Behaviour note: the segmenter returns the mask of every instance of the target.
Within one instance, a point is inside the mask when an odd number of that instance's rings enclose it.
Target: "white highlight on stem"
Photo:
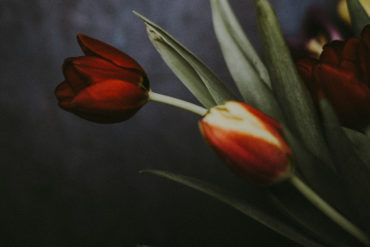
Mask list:
[[[300,192],[316,207],[320,210],[328,217],[346,231],[356,238],[361,242],[367,246],[370,246],[370,242],[366,234],[360,229],[343,216],[335,209],[328,204],[302,181],[297,177],[297,176],[293,175],[290,177],[290,181],[295,188]]]
[[[207,109],[195,104],[182,100],[172,97],[160,94],[150,91],[149,94],[149,100],[153,101],[167,104],[173,106],[192,112],[201,116],[203,116],[207,113]]]

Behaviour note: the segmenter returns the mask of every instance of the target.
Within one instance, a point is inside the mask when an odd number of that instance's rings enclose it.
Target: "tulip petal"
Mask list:
[[[320,60],[321,62],[333,65],[339,65],[339,64],[341,60],[341,56],[339,55],[337,50],[332,46],[324,46],[322,54],[320,56]]]
[[[290,159],[292,152],[284,140],[280,124],[275,120],[254,108],[242,102],[229,101],[222,105],[211,108],[199,123],[200,128],[204,137],[207,142],[230,167],[235,172],[250,181],[260,184],[269,184],[286,178],[291,169]]]
[[[262,112],[251,106],[246,104],[242,104],[243,107],[250,113],[260,120],[260,121],[266,129],[269,132],[277,139],[278,139],[280,146],[285,153],[290,154],[291,154],[291,150],[290,149],[283,138],[282,127],[279,122],[267,115]]]
[[[305,58],[297,60],[296,64],[301,76],[305,80],[310,80],[312,76],[312,72],[315,65],[316,66],[318,64],[318,60],[311,58],[307,57],[309,58]]]
[[[300,59],[296,62],[297,70],[299,71],[300,75],[308,88],[313,96],[315,96],[316,91],[318,88],[317,84],[313,78],[313,72],[314,68],[318,63],[319,62],[315,59],[311,58],[303,58],[305,59]]]
[[[62,108],[68,107],[69,104],[75,95],[75,94],[69,83],[66,81],[64,81],[56,87],[55,92],[56,97],[58,98],[59,104]]]
[[[118,79],[124,81],[133,83],[137,85],[145,80],[141,74],[135,71],[131,70],[124,69],[113,64],[105,60],[98,57],[85,56],[74,59],[72,63],[74,68],[79,74],[85,78],[88,78],[88,81],[92,84],[96,83],[103,80],[112,79]]]
[[[283,174],[289,170],[289,161],[286,155],[278,147],[259,138],[239,132],[227,130],[203,121],[200,125],[204,136],[207,142],[235,173],[242,176],[248,180],[258,184],[269,184],[275,182],[285,176]]]
[[[110,45],[98,40],[83,34],[78,34],[77,39],[80,46],[84,53],[89,56],[97,56],[109,61],[121,67],[126,68],[133,69],[138,71],[144,75],[146,74],[142,67],[132,58],[118,49]]]
[[[323,92],[330,101],[340,118],[346,126],[355,126],[361,123],[369,123],[370,119],[370,88],[365,84],[360,82],[354,74],[345,70],[337,69],[328,65],[323,64],[316,66],[314,73],[315,80],[320,86]]]
[[[358,68],[357,60],[358,58],[358,50],[360,42],[360,40],[356,38],[350,38],[345,44],[343,48],[342,55],[342,60],[340,64],[340,68],[350,71],[352,71],[358,76],[360,72]]]
[[[63,64],[63,73],[66,79],[73,91],[77,93],[85,87],[90,85],[89,81],[80,74],[76,70],[73,65],[73,61],[78,58],[74,57],[66,58]]]
[[[148,96],[146,91],[131,83],[124,82],[120,80],[111,79],[89,86],[78,94],[72,101],[69,107],[72,112],[86,119],[97,122],[104,123],[120,122],[129,118],[147,101]]]

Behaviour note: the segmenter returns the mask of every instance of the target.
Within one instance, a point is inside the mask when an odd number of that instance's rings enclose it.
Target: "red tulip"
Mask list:
[[[148,100],[149,81],[145,72],[139,64],[129,56],[114,47],[85,35],[79,34],[77,37],[79,44],[86,56],[66,58],[64,62],[63,69],[65,80],[56,88],[55,93],[59,101],[59,106],[68,111],[90,121],[101,123],[112,123],[124,121],[136,113]]]
[[[346,41],[335,41],[330,43],[325,46],[319,60],[308,58],[302,59],[297,61],[297,68],[316,101],[318,102],[320,93],[325,96],[331,103],[343,125],[356,128],[363,128],[370,124],[370,24],[363,31],[361,39],[353,38]]]
[[[292,152],[283,137],[281,127],[278,122],[254,108],[244,103],[233,101],[229,101],[222,105],[216,106],[210,109],[208,113],[203,117],[199,124],[202,133],[206,141],[226,163],[235,172],[248,180],[258,184],[269,184],[288,178],[292,170],[291,160]]]

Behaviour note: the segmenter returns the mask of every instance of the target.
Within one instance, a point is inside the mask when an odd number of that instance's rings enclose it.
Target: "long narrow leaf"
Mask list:
[[[161,38],[156,39],[154,35],[149,35],[152,43],[163,59],[170,68],[175,74],[184,84],[189,90],[205,107],[210,108],[217,104],[213,99],[211,95],[201,79],[196,72],[184,58],[180,55],[170,46],[164,42],[159,39]]]
[[[315,237],[326,243],[328,246],[343,247],[350,245],[345,244],[339,233],[331,230],[333,229],[328,229],[325,225],[320,222],[320,225],[316,222],[312,222],[316,215],[312,216],[313,215],[308,214],[307,210],[304,210],[304,214],[301,213],[303,208],[299,208],[297,211],[297,205],[290,203],[285,203],[277,196],[271,191],[270,196],[271,200],[277,208],[294,221],[302,228],[303,228],[305,232],[309,232]],[[337,234],[331,234],[335,232]]]
[[[360,0],[347,0],[347,3],[351,19],[352,27],[358,37],[360,36],[362,29],[366,26],[364,25],[370,24],[370,19],[364,8],[359,1]]]
[[[239,199],[235,198],[228,193],[217,187],[195,178],[180,175],[165,171],[155,170],[145,170],[141,172],[154,174],[171,180],[197,190],[225,203],[269,228],[286,237],[304,246],[322,246],[321,244],[313,240],[308,238],[298,231],[282,222],[271,216],[266,214],[258,209],[252,206],[246,202]]]
[[[351,129],[345,128],[343,128],[343,129],[345,133],[352,143],[355,150],[359,157],[360,157],[370,171],[370,138],[367,136],[357,131]]]
[[[212,11],[216,10],[218,12],[222,15],[221,20],[226,26],[227,30],[229,34],[233,38],[235,43],[239,46],[240,51],[245,54],[248,59],[253,67],[257,72],[264,83],[265,82],[271,89],[271,83],[269,74],[267,69],[247,37],[236,17],[230,5],[228,0],[211,0],[212,6]]]
[[[198,58],[175,39],[168,33],[163,29],[145,17],[136,12],[134,12],[138,17],[142,19],[147,26],[150,31],[149,35],[156,35],[156,40],[164,42],[171,47],[188,62],[197,73],[212,96],[214,100],[217,104],[222,104],[228,100],[236,100],[237,98],[211,70]]]
[[[281,111],[275,98],[270,89],[271,84],[267,69],[266,68],[259,58],[253,47],[244,33],[231,8],[227,0],[211,0],[213,23],[214,29],[227,65],[230,72],[241,94],[246,102],[281,122],[283,119]]]
[[[357,219],[362,225],[362,226],[366,231],[370,232],[370,172],[360,158],[356,154],[350,141],[345,134],[331,106],[327,100],[321,98],[320,107],[324,122],[325,131],[330,148],[333,155],[338,172],[341,176],[342,180],[345,184],[346,191],[351,199],[351,201],[358,214]]]
[[[256,9],[261,39],[265,54],[267,66],[270,73],[272,83],[272,87],[277,99],[281,106],[289,127],[296,132],[311,152],[325,162],[325,164],[331,165],[330,158],[328,155],[328,149],[322,136],[320,127],[318,123],[318,118],[315,112],[312,100],[307,89],[303,83],[296,69],[285,41],[277,18],[271,5],[267,0],[255,0]]]
[[[280,206],[282,206],[286,208],[288,214],[293,217],[293,220],[297,221],[305,227],[311,229],[306,233],[310,234],[318,232],[318,239],[326,243],[325,246],[337,247],[341,246],[352,247],[358,247],[363,246],[354,238],[333,222],[307,200],[288,183],[280,183],[270,188],[271,192],[279,201],[281,205],[275,205],[281,210]]]

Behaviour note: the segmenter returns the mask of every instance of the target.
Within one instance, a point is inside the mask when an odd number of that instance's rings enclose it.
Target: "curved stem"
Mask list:
[[[361,242],[367,246],[370,246],[370,242],[366,234],[360,229],[343,216],[335,209],[326,202],[318,195],[311,189],[301,180],[297,176],[293,175],[290,179],[290,181],[295,188],[299,191],[316,207],[320,210],[328,217],[337,224],[350,234],[356,238]]]
[[[156,93],[155,93],[151,91],[149,93],[149,100],[150,100],[174,106],[197,114],[201,116],[203,116],[207,113],[207,109],[192,103],[182,100],[172,97]]]

